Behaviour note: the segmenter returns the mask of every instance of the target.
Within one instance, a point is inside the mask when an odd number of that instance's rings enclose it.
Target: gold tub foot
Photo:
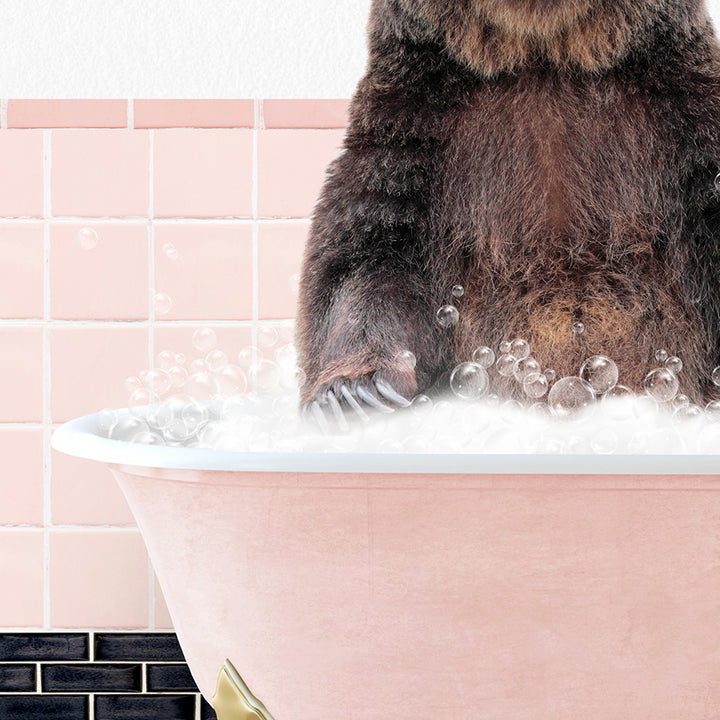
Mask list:
[[[213,696],[213,706],[219,720],[274,720],[261,701],[255,698],[230,661],[226,660],[219,673],[215,692]]]

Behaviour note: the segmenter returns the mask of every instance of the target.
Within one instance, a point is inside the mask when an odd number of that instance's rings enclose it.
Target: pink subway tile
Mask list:
[[[163,350],[169,350],[175,353],[181,353],[185,355],[185,367],[189,366],[192,361],[204,357],[208,351],[201,351],[194,347],[192,340],[194,331],[201,327],[209,327],[214,331],[217,341],[213,349],[219,349],[226,353],[231,363],[236,363],[238,352],[252,343],[251,327],[242,327],[220,326],[210,324],[204,325],[182,326],[170,324],[154,326],[154,345],[156,356]]]
[[[51,518],[53,524],[106,525],[134,525],[135,522],[123,494],[109,470],[104,464],[70,456],[54,451],[52,455],[51,486]]]
[[[148,619],[148,562],[146,550],[139,532],[112,530],[52,530],[50,536],[50,622],[55,627],[76,627],[127,628],[146,627]]]
[[[0,175],[0,217],[17,217],[22,216],[43,217],[43,132],[38,130],[8,130],[0,132],[0,166],[5,169]]]
[[[154,211],[156,217],[202,217],[247,216],[251,215],[252,161],[252,132],[248,130],[176,130],[156,130],[154,138]]]
[[[297,223],[259,224],[258,247],[259,319],[294,318],[297,301],[297,276],[300,272],[304,247],[309,228],[309,222]]]
[[[0,318],[41,318],[43,314],[43,290],[44,274],[43,225],[34,224],[0,224],[0,294]]]
[[[147,368],[148,362],[147,348],[148,332],[147,328],[118,326],[98,327],[82,327],[64,326],[51,328],[51,373],[52,377],[51,410],[53,422],[62,422],[81,415],[93,413],[107,407],[127,407],[128,395],[124,387],[124,379]]]
[[[258,211],[260,216],[273,217],[309,217],[323,185],[328,164],[340,153],[344,133],[339,130],[259,130],[258,161]]]
[[[13,529],[0,532],[0,586],[3,590],[0,594],[0,626],[9,627],[41,627],[43,623],[43,587],[44,583],[43,560],[43,530]]]
[[[3,469],[0,475],[0,524],[20,524],[43,525],[43,433],[41,429],[10,429],[0,427],[0,455],[3,461]]]
[[[205,128],[224,128],[245,127],[250,128],[254,126],[254,101],[250,99],[150,99],[150,100],[134,100],[134,127],[139,128],[161,128],[182,127]]]
[[[173,629],[174,625],[171,617],[160,585],[156,576],[155,579],[155,629]]]
[[[8,101],[7,118],[9,128],[118,128],[127,126],[127,109],[128,101],[108,99],[12,99]]]
[[[69,215],[94,217],[101,216],[147,216],[149,207],[149,135],[147,131],[127,130],[57,130],[52,132],[52,213],[57,216]]]
[[[174,225],[155,225],[155,286],[157,291],[168,295],[172,303],[171,310],[158,319],[216,319],[243,320],[252,318],[252,230],[250,226],[196,224]]]
[[[2,381],[0,395],[0,422],[24,422],[43,421],[42,403],[43,371],[43,345],[42,328],[5,327],[0,330],[0,377]]]
[[[52,224],[50,235],[50,281],[51,317],[62,319],[116,319],[121,320],[148,319],[148,230],[145,224],[63,224]],[[79,231],[96,233],[96,246],[87,249],[78,239]]]
[[[349,99],[265,99],[263,103],[264,128],[345,128],[348,122]]]

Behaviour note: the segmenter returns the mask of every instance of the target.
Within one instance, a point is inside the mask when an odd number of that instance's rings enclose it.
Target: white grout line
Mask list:
[[[56,319],[46,321],[42,319],[0,319],[0,326],[13,326],[42,327],[46,326],[71,327],[80,327],[84,326],[93,327],[115,326],[132,327],[146,327],[150,325],[151,320],[62,320]],[[198,326],[211,325],[235,327],[246,327],[252,324],[253,320],[228,320],[206,319],[191,319],[189,320],[154,320],[155,325],[163,327],[182,326]],[[290,320],[290,318],[267,321],[271,322],[284,322]]]
[[[42,392],[43,402],[43,577],[43,624],[45,628],[51,628],[50,544],[51,504],[51,472],[52,468],[51,437],[51,355],[49,322],[51,313],[50,276],[50,226],[46,219],[43,226],[43,258],[44,264],[43,277],[44,293],[43,316],[43,384]],[[51,210],[51,190],[52,134],[50,130],[43,130],[43,214],[47,219]]]
[[[41,663],[38,661],[36,664],[36,693],[39,694],[42,692],[41,675]]]
[[[255,218],[247,216],[220,216],[199,218],[193,217],[179,216],[175,217],[168,217],[152,218],[156,224],[197,224],[201,225],[224,224],[250,225],[256,222],[261,225],[284,224],[306,224],[310,222],[309,218],[256,216]],[[147,216],[55,216],[46,218],[42,217],[20,216],[5,216],[0,218],[0,224],[38,224],[50,219],[54,223],[93,225],[98,224],[140,224],[149,220]]]
[[[255,98],[254,104],[252,175],[252,213],[253,217],[252,234],[252,309],[253,325],[251,333],[251,346],[257,349],[258,343],[259,295],[259,268],[258,251],[259,245],[258,240],[259,236],[258,213],[258,145],[259,137],[258,128],[260,123],[261,109],[261,101]],[[253,363],[257,361],[255,349],[253,351]],[[253,385],[256,385],[256,380],[252,379]],[[252,389],[257,390],[257,386]]]

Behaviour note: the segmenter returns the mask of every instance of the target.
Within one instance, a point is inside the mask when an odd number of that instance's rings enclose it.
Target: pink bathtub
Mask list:
[[[98,437],[93,416],[70,422],[54,433],[53,444],[58,450],[108,463],[127,497],[146,542],[191,670],[204,696],[210,701],[222,663],[228,658],[274,720],[585,720],[716,720],[720,715],[720,456],[566,456],[251,454],[131,445]]]

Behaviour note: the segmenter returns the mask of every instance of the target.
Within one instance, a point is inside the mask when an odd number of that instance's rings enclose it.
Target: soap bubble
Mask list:
[[[532,357],[526,357],[522,359],[519,359],[514,368],[514,375],[517,381],[524,384],[527,381],[533,381],[540,377],[541,373],[541,367],[538,361]]]
[[[683,366],[683,362],[678,356],[672,356],[667,359],[665,363],[665,367],[677,375],[682,370]]]
[[[175,355],[170,351],[166,350],[160,352],[156,357],[156,365],[161,369],[167,371],[176,364]]]
[[[617,384],[619,375],[616,363],[607,357],[599,355],[595,355],[585,360],[580,369],[580,377],[587,382],[596,394],[601,394],[605,393],[611,389]]]
[[[522,404],[518,401],[513,399],[510,399],[503,402],[500,406],[500,417],[502,421],[508,424],[517,424],[521,419],[521,414],[523,410]]]
[[[700,407],[693,403],[688,403],[687,405],[683,405],[674,410],[673,416],[684,421],[694,420],[698,420],[703,417],[703,412]]]
[[[127,392],[131,394],[137,390],[141,389],[143,387],[143,383],[139,377],[135,376],[128,376],[124,382],[124,386]]]
[[[165,441],[163,435],[147,430],[149,431],[142,431],[138,433],[131,438],[131,442],[141,444],[148,445],[165,446]]]
[[[168,314],[172,308],[172,301],[168,294],[161,292],[156,292],[153,297],[153,305],[156,315],[160,315],[160,316]]]
[[[215,395],[219,393],[219,383],[213,374],[207,371],[203,370],[190,375],[183,388],[184,394],[189,400],[202,401],[210,400]]]
[[[557,381],[550,390],[548,397],[548,403],[553,415],[560,418],[576,417],[589,411],[593,406],[595,398],[594,393],[590,385],[579,377],[569,376]]]
[[[633,412],[631,404],[634,394],[628,387],[617,384],[602,395],[601,403],[604,411],[611,419],[618,420],[625,420],[629,418]]]
[[[181,353],[174,353],[175,361],[178,365],[184,365],[186,361],[186,357],[185,354]]]
[[[610,426],[606,428],[602,428],[594,432],[590,439],[590,446],[594,453],[601,454],[611,454],[617,451],[619,444],[619,439],[616,430]]]
[[[163,394],[169,390],[171,386],[171,380],[169,374],[164,370],[158,369],[148,371],[144,379],[146,387],[152,390],[159,395]]]
[[[394,360],[395,365],[402,371],[411,371],[415,369],[417,361],[416,356],[409,350],[405,350],[396,354]]]
[[[511,345],[510,341],[503,341],[499,346],[499,353],[502,355],[510,354],[511,346]]]
[[[655,353],[655,358],[657,362],[661,363],[665,363],[669,356],[669,353],[664,349],[658,349]]]
[[[549,387],[549,383],[546,376],[542,374],[530,379],[526,379],[523,383],[523,390],[526,395],[531,398],[539,398],[545,395]]]
[[[461,285],[455,285],[452,289],[452,293],[453,297],[458,298],[458,299],[464,296],[465,292],[464,287]]]
[[[712,421],[717,422],[720,418],[720,400],[715,400],[708,402],[705,408],[705,413]]]
[[[673,398],[671,402],[671,406],[673,410],[677,410],[679,408],[690,404],[690,400],[689,397],[683,394],[678,394]]]
[[[477,363],[465,362],[455,367],[450,377],[450,386],[452,391],[458,398],[471,401],[480,399],[486,392],[488,388],[489,382],[487,371]]]
[[[207,352],[216,346],[217,342],[217,338],[215,333],[211,328],[203,327],[195,330],[192,337],[193,346],[198,350],[202,352]]]
[[[145,420],[152,428],[163,429],[168,426],[174,417],[173,406],[167,403],[163,403],[161,404],[156,404],[149,407],[145,416]]]
[[[444,328],[448,328],[456,325],[459,319],[459,313],[456,307],[452,305],[445,305],[438,310],[436,315],[438,323]]]
[[[257,390],[260,394],[267,394],[276,390],[279,382],[279,371],[277,366],[274,362],[267,360],[261,360],[250,367],[249,374],[251,383]]]
[[[411,411],[418,415],[427,413],[433,409],[433,402],[431,398],[423,394],[418,394],[411,402]]]
[[[111,428],[108,435],[112,439],[130,442],[133,438],[140,433],[149,431],[149,427],[145,421],[132,415],[124,415],[119,417],[115,424]]]
[[[715,385],[720,387],[720,366],[716,367],[713,371],[711,377],[712,381]]]
[[[556,377],[557,372],[553,369],[545,369],[544,374],[547,379],[550,383],[554,381]]]
[[[496,363],[497,372],[504,377],[509,377],[515,374],[518,362],[514,356],[506,354],[499,357]]]
[[[172,242],[168,241],[168,242],[163,243],[162,248],[164,254],[171,260],[177,260],[179,256],[178,250]]]
[[[472,359],[477,364],[486,369],[490,368],[495,362],[495,354],[491,347],[483,346],[477,348],[473,353]]]
[[[247,346],[238,351],[238,364],[244,371],[248,372],[253,363],[262,360],[263,356],[261,351],[251,346]]]
[[[189,374],[193,374],[199,372],[209,371],[209,366],[207,362],[204,358],[197,358],[191,362],[188,370]]]
[[[518,361],[525,359],[530,355],[530,345],[525,339],[517,338],[511,342],[510,347],[509,354],[513,355]]]
[[[278,332],[273,326],[262,326],[258,328],[258,347],[269,349],[273,347],[278,341]]]
[[[225,352],[218,349],[210,351],[205,357],[209,370],[216,371],[228,364],[228,358]]]
[[[184,406],[181,413],[181,417],[192,434],[194,434],[201,426],[207,422],[208,418],[208,408],[196,402],[190,402]]]
[[[180,366],[173,366],[167,370],[168,376],[170,378],[171,386],[175,388],[179,388],[182,387],[189,377],[188,371],[184,368]]]
[[[131,414],[141,418],[144,415],[148,406],[159,401],[159,397],[151,391],[145,388],[140,388],[132,393],[128,402],[128,407]]]
[[[97,414],[96,424],[99,430],[107,435],[112,426],[116,423],[119,416],[116,410],[108,409],[103,409]]]
[[[93,228],[84,227],[78,231],[76,238],[78,246],[84,249],[92,249],[98,244],[98,234]]]
[[[248,382],[246,375],[240,367],[235,365],[226,364],[217,370],[214,374],[219,386],[219,392],[225,396],[242,395],[247,392]]]
[[[679,387],[679,383],[676,375],[671,371],[666,368],[656,368],[647,375],[644,382],[645,390],[652,398],[658,402],[667,402],[673,399],[677,393]]]
[[[585,330],[585,326],[583,322],[579,321],[578,321],[573,324],[572,329],[573,333],[577,335],[583,334]]]
[[[186,441],[194,435],[199,430],[199,426],[190,426],[180,417],[179,417],[172,420],[164,430],[164,435],[167,441],[186,444]]]

